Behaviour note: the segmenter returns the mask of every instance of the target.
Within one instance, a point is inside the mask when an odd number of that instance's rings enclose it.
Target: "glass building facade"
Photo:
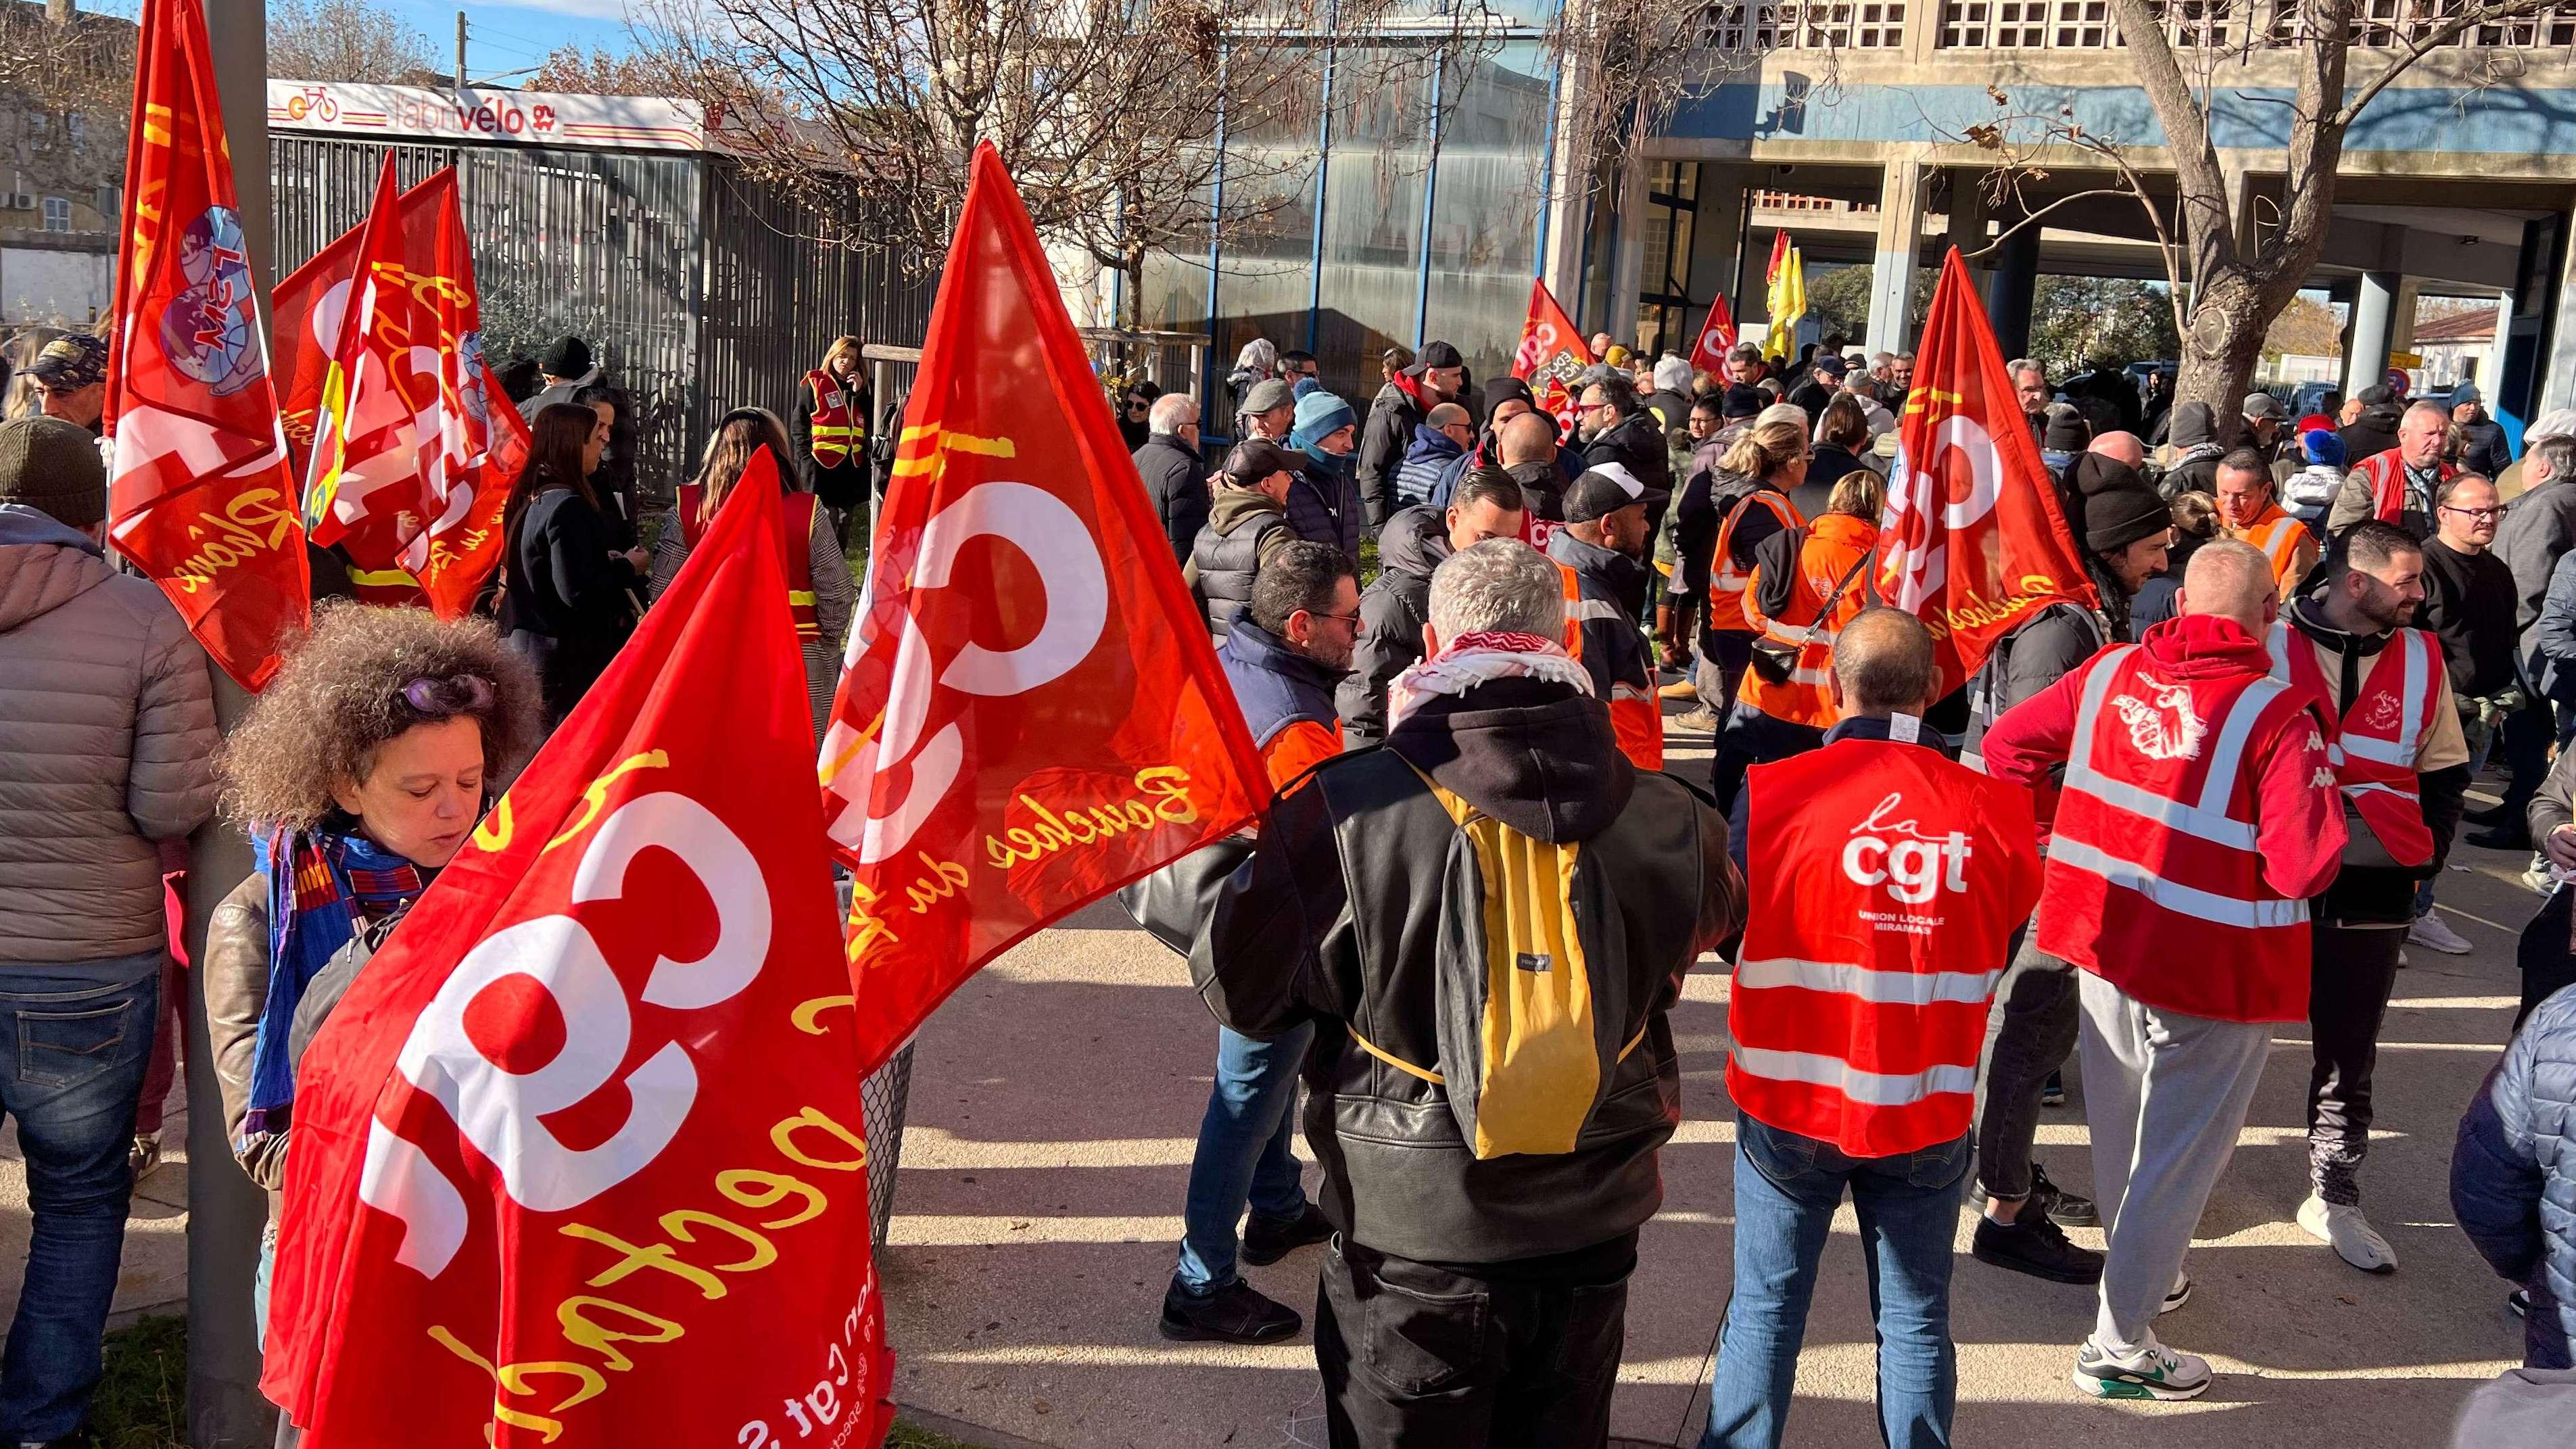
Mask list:
[[[1324,384],[1363,411],[1381,386],[1380,359],[1387,347],[1443,338],[1458,347],[1476,380],[1507,373],[1537,266],[1554,97],[1553,61],[1539,40],[1523,36],[1386,55],[1319,50],[1306,78],[1318,88],[1293,134],[1229,135],[1227,194],[1207,204],[1215,244],[1153,253],[1145,267],[1142,323],[1149,328],[1210,333],[1209,370],[1219,386],[1242,346],[1258,337],[1316,354]],[[1209,431],[1231,431],[1212,416]]]

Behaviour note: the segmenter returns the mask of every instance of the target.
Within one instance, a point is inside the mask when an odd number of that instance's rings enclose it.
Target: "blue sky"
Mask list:
[[[468,70],[476,80],[539,64],[550,50],[568,43],[620,53],[629,47],[626,20],[627,0],[539,0],[523,4],[441,4],[434,0],[379,0],[401,20],[430,37],[432,51],[446,61],[453,54],[456,10],[463,8],[468,20]]]

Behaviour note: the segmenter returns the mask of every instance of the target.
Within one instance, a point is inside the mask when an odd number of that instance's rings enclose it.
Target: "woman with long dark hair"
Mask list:
[[[855,608],[856,583],[827,513],[813,494],[796,490],[789,467],[787,434],[777,418],[762,408],[739,408],[722,417],[710,436],[696,477],[678,489],[676,507],[661,529],[654,548],[648,598],[659,599],[717,515],[757,454],[770,453],[783,490],[782,540],[791,615],[795,621],[808,679],[809,703],[818,739],[837,687],[843,639]]]
[[[603,508],[590,480],[609,441],[610,425],[591,407],[560,403],[541,408],[533,422],[531,451],[505,507],[503,577],[499,619],[506,641],[540,671],[546,726],[559,724],[608,665],[631,632],[638,612],[636,596],[649,557],[641,547],[619,550],[615,525]]]

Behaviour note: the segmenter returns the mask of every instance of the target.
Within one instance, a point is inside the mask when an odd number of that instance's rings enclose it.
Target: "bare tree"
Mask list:
[[[1142,303],[1144,262],[1151,252],[1204,250],[1211,224],[1229,235],[1260,228],[1299,199],[1314,172],[1322,64],[1331,57],[1340,106],[1406,84],[1495,31],[1477,0],[1436,13],[1398,0],[1276,0],[1248,12],[1208,0],[665,0],[637,26],[641,56],[679,80],[678,94],[698,100],[760,179],[814,202],[814,213],[854,219],[837,241],[890,244],[926,269],[945,253],[978,142],[992,141],[1010,168],[1042,237],[1127,275],[1131,314]]]
[[[1569,0],[1555,7],[1544,42],[1557,68],[1560,89],[1572,102],[1559,108],[1555,143],[1578,195],[1589,195],[1610,184],[1619,166],[1644,140],[1662,130],[1683,98],[1753,68],[1768,50],[1794,41],[1801,25],[1813,32],[1805,38],[1831,82],[1837,38],[1849,28],[1850,7],[1840,7],[1841,26],[1829,27],[1820,6],[1773,5],[1765,0],[1714,0],[1701,4],[1674,4],[1667,0]]]
[[[418,84],[432,74],[442,75],[428,39],[387,10],[363,0],[272,0],[267,11],[268,72],[275,77],[322,82],[386,84]]]
[[[684,79],[648,54],[612,55],[603,49],[565,45],[551,52],[543,65],[524,85],[530,91],[600,95],[667,98],[682,95]]]
[[[77,12],[68,0],[42,4],[0,3],[0,97],[0,147],[22,191],[86,196],[121,179],[133,73],[135,23],[121,18]]]
[[[2472,86],[2497,84],[2519,73],[2520,51],[2538,41],[2536,18],[2558,0],[2404,0],[2394,18],[2366,18],[2354,0],[2107,0],[2163,136],[2163,150],[2174,171],[2169,188],[2149,178],[2136,155],[2146,144],[2138,138],[2090,131],[2065,110],[2033,115],[1998,88],[1996,121],[1968,129],[1965,137],[1999,153],[1985,184],[1989,201],[2011,209],[2054,154],[2108,171],[2108,184],[2079,196],[2122,195],[2142,204],[2162,256],[2182,343],[2176,398],[2222,409],[2246,393],[2270,324],[2308,282],[2326,243],[2346,139],[2359,118],[2397,79],[2429,55],[2446,49]],[[2275,185],[2251,186],[2221,160],[2211,121],[2212,101],[2230,94],[2221,76],[2260,54],[2285,60],[2293,94],[2286,103],[2286,167]],[[2024,208],[2014,227],[2040,224],[2048,207]]]

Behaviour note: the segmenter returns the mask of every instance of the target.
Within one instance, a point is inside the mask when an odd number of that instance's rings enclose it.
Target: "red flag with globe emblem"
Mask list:
[[[390,155],[370,215],[277,285],[272,309],[287,438],[299,476],[309,479],[304,503],[313,540],[345,551],[361,598],[388,603],[425,603],[443,618],[467,614],[501,553],[500,524],[509,489],[529,448],[529,432],[490,370],[481,348],[479,298],[453,167],[443,168],[395,198]]]
[[[871,557],[868,604],[852,637],[818,766],[830,834],[854,874],[848,948],[858,977],[862,1069],[891,1054],[947,995],[995,955],[1052,921],[1242,826],[1270,797],[1266,773],[1063,304],[1040,241],[994,147],[980,145],[926,336]]]
[[[1527,315],[1510,373],[1530,384],[1539,409],[1557,418],[1561,437],[1572,437],[1580,411],[1574,385],[1584,369],[1596,362],[1582,336],[1542,280],[1534,278]]]
[[[1881,599],[1922,618],[1934,636],[1944,695],[1973,675],[1995,643],[2040,609],[2061,600],[2093,605],[2096,596],[2008,376],[2001,352],[1955,247],[1945,260],[1918,350],[1913,386],[1906,405],[1879,538],[1877,581]]]
[[[304,541],[259,319],[200,0],[145,0],[140,17],[126,182],[126,225],[120,248],[103,427],[112,440],[110,535],[117,550],[163,588],[215,662],[246,688],[257,690],[275,673],[283,643],[302,630],[310,609]]]
[[[779,545],[781,490],[763,454],[616,659],[355,978],[300,1062],[261,1383],[315,1449],[622,1449],[681,1445],[877,1447],[891,1424],[891,1364],[874,1265],[853,977],[842,952],[827,844],[809,773],[813,733]]]

